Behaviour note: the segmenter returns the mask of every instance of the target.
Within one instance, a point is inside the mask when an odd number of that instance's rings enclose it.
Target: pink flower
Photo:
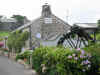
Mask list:
[[[73,58],[76,60],[78,60],[78,57]]]
[[[84,61],[80,64],[84,65],[92,63],[91,62],[87,60],[85,61]]]
[[[85,53],[85,51],[83,50],[81,50],[81,54],[84,55]]]
[[[75,50],[79,51],[82,49],[78,48]]]
[[[73,56],[69,55],[68,58],[71,59],[72,57]]]
[[[89,64],[91,62],[88,60],[86,60],[86,63]]]
[[[84,58],[84,56],[82,55],[80,55],[80,58]]]

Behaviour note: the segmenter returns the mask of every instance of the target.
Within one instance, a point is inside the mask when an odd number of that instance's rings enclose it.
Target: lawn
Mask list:
[[[9,32],[1,31],[0,32],[0,37],[8,36],[9,34]]]

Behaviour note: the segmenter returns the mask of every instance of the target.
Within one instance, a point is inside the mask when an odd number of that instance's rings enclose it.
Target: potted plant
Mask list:
[[[4,54],[4,56],[8,56],[8,49],[7,48],[3,48]]]
[[[29,63],[29,58],[31,54],[32,53],[28,50],[27,50],[23,53],[24,61],[25,63]]]
[[[0,49],[0,55],[4,54],[3,53],[3,51],[1,47]]]

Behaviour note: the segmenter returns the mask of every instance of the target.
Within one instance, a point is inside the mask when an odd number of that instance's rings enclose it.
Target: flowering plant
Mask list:
[[[4,43],[2,42],[0,42],[0,48],[4,46]]]
[[[91,75],[91,71],[95,72],[94,73],[94,75],[95,75],[97,70],[95,71],[93,70],[97,68],[94,68],[98,66],[94,64],[97,64],[93,56],[93,55],[90,54],[90,52],[86,52],[85,50],[79,48],[77,49],[73,49],[71,50],[67,48],[66,49],[62,47],[58,48],[60,47],[39,47],[41,48],[36,48],[34,52],[32,54],[32,62],[35,70],[41,75]]]
[[[79,70],[81,71],[79,72],[84,72],[90,70],[91,66],[91,54],[88,53],[83,50],[79,49],[76,49],[76,51],[75,49],[73,53],[68,55],[67,58],[69,60],[67,60],[70,65],[73,65],[69,68],[72,69],[74,69],[72,68]]]

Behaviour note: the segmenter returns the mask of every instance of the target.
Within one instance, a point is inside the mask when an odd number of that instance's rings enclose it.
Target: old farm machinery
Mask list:
[[[88,32],[90,31],[85,31],[87,30],[78,26],[72,26],[68,32],[64,34],[63,35],[59,40],[58,43],[58,45],[63,45],[65,47],[70,46],[68,47],[76,48],[80,48],[85,47],[89,45],[89,42],[91,42],[95,43],[96,41],[96,37],[95,33],[97,29],[95,28],[93,28],[91,33]],[[91,35],[92,35],[92,36],[91,37]]]

